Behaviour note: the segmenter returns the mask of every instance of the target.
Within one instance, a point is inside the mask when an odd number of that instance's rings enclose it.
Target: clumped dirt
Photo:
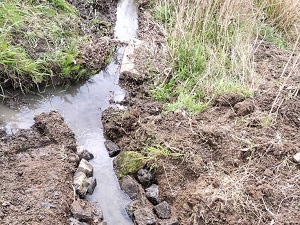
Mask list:
[[[19,130],[16,134],[8,135],[2,130],[0,137],[0,207],[0,224],[6,225],[19,224],[43,224],[47,225],[58,224],[67,225],[70,214],[69,208],[74,198],[72,185],[73,175],[76,168],[78,158],[75,153],[76,149],[76,141],[73,133],[64,122],[63,118],[56,112],[51,112],[48,114],[43,113],[35,117],[35,123],[30,130]]]
[[[183,153],[184,157],[161,157],[154,162],[156,166],[155,175],[163,197],[172,204],[172,214],[178,216],[180,224],[250,224],[299,224],[300,200],[300,165],[293,161],[293,156],[300,151],[300,123],[299,64],[292,65],[297,61],[296,56],[287,51],[281,50],[267,43],[260,43],[255,54],[256,70],[263,82],[252,99],[245,99],[239,95],[229,94],[218,96],[207,110],[197,115],[189,115],[184,111],[171,112],[167,114],[162,113],[162,103],[153,101],[147,88],[155,83],[155,76],[149,72],[149,68],[156,68],[155,63],[144,69],[145,73],[140,76],[139,82],[127,76],[122,78],[121,84],[128,92],[127,97],[122,103],[127,106],[127,112],[111,108],[103,114],[103,122],[106,135],[117,143],[122,150],[129,150],[142,152],[146,146],[160,145],[165,147],[172,153]],[[149,58],[157,56],[161,61],[163,51],[160,46],[164,44],[153,42],[157,51],[146,51]],[[165,69],[157,69],[160,74],[164,74]],[[153,161],[149,161],[149,166],[153,165]],[[140,17],[145,15],[142,11]]]

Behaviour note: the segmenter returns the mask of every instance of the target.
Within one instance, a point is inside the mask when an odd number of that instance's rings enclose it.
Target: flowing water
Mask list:
[[[125,92],[118,85],[120,64],[125,47],[120,47],[117,51],[117,55],[109,65],[102,71],[86,82],[80,83],[65,90],[60,87],[50,88],[42,95],[27,95],[22,97],[29,103],[25,106],[23,106],[18,110],[12,110],[3,105],[0,105],[0,126],[5,129],[8,133],[14,132],[18,129],[23,128],[29,128],[33,123],[33,117],[43,112],[48,112],[52,110],[56,110],[64,117],[66,122],[76,136],[78,145],[82,146],[94,154],[95,158],[89,162],[94,166],[94,175],[98,181],[93,195],[87,197],[88,200],[100,206],[103,212],[105,221],[110,225],[123,225],[132,224],[131,220],[127,215],[124,207],[130,200],[120,189],[119,184],[114,172],[111,157],[110,159],[104,145],[104,138],[101,117],[102,112],[110,106],[109,100],[120,101],[124,98]],[[122,41],[128,41],[136,36],[138,24],[137,19],[137,8],[134,0],[120,0],[118,4],[117,15],[117,20],[115,30],[115,37]]]

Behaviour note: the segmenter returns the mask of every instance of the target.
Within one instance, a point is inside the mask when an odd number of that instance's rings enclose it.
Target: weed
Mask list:
[[[154,146],[149,146],[145,147],[142,151],[145,156],[144,158],[148,163],[150,165],[150,169],[153,169],[157,167],[157,161],[158,163],[159,158],[163,157],[172,158],[180,158],[184,156],[184,154],[182,153],[176,152],[172,152],[170,151],[166,148],[160,145],[152,145]]]
[[[260,29],[260,33],[261,39],[262,39],[270,43],[275,45],[276,46],[281,49],[287,49],[286,42],[281,34],[275,30],[275,28],[270,26],[266,24],[262,24],[261,28]]]

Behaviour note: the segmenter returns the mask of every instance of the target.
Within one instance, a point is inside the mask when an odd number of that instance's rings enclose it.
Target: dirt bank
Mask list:
[[[76,148],[76,143],[74,134],[67,126],[64,122],[63,118],[56,112],[52,112],[48,114],[43,113],[35,118],[35,122],[31,129],[27,130],[20,130],[16,133],[12,135],[7,135],[3,132],[1,133],[0,148],[0,176],[1,180],[0,189],[0,224],[10,224],[68,224],[68,220],[70,216],[69,208],[74,198],[72,183],[75,169],[78,162],[75,154]]]
[[[253,98],[247,99],[235,94],[219,95],[205,111],[196,115],[190,115],[183,111],[162,113],[162,102],[155,102],[150,96],[149,86],[155,85],[155,71],[165,71],[166,80],[168,77],[167,71],[163,64],[158,65],[156,61],[163,62],[164,54],[164,46],[163,31],[155,29],[156,25],[143,11],[139,16],[147,23],[140,24],[141,30],[140,38],[152,44],[148,51],[138,50],[136,62],[141,61],[138,65],[139,74],[127,74],[121,77],[121,85],[128,91],[127,97],[122,103],[129,108],[126,112],[114,109],[107,110],[103,115],[103,122],[106,135],[117,143],[121,150],[128,150],[140,152],[150,159],[146,167],[156,168],[155,173],[158,185],[164,199],[171,203],[172,214],[179,217],[180,224],[299,224],[300,177],[299,164],[293,161],[293,156],[300,151],[300,125],[299,64],[292,65],[297,61],[297,56],[266,43],[260,43],[255,54],[256,70],[263,82],[256,92]],[[161,155],[153,160],[145,152],[146,147],[161,145],[171,153],[182,153],[184,156],[175,158],[170,154],[166,156]],[[146,66],[142,59],[151,59],[151,64]]]

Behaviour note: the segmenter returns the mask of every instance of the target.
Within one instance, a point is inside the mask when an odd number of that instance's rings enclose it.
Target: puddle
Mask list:
[[[109,100],[120,101],[124,98],[125,92],[118,85],[120,62],[124,51],[124,47],[120,47],[117,52],[117,57],[109,64],[105,70],[94,76],[85,83],[80,83],[65,90],[60,87],[50,88],[42,95],[27,95],[22,97],[28,102],[28,105],[22,107],[18,110],[13,110],[0,104],[0,126],[5,129],[8,133],[12,133],[21,128],[29,128],[33,123],[33,117],[43,112],[48,112],[51,110],[56,110],[64,117],[66,122],[76,136],[78,145],[82,146],[94,154],[95,158],[90,161],[94,168],[94,175],[97,180],[97,186],[94,191],[93,195],[86,197],[90,201],[99,204],[103,212],[105,221],[110,225],[128,225],[133,223],[127,215],[124,207],[131,200],[120,190],[118,181],[113,170],[112,160],[109,156],[104,146],[104,139],[101,118],[102,112],[110,106]],[[134,0],[121,0],[118,5],[116,26],[115,31],[115,37],[122,41],[127,41],[136,37],[136,32],[138,24],[137,17],[137,8]]]

